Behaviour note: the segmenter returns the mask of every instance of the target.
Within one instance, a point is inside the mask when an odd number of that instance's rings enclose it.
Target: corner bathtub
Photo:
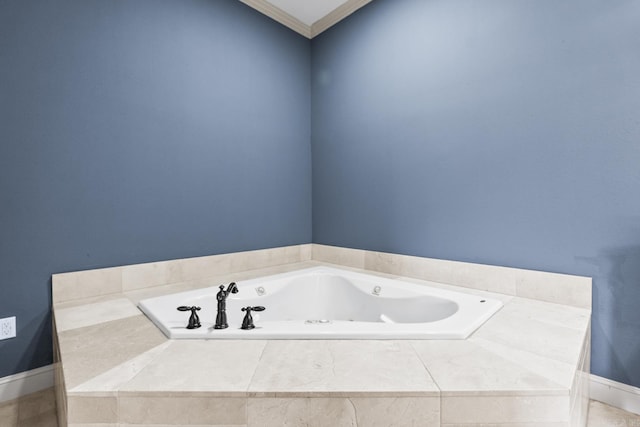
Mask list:
[[[314,267],[281,274],[237,282],[238,293],[229,295],[225,307],[230,328],[219,330],[212,328],[216,318],[218,285],[206,288],[147,299],[139,302],[139,307],[169,338],[176,339],[465,339],[502,307],[502,301],[428,286],[329,267]],[[247,306],[265,306],[266,311],[252,313],[256,328],[251,330],[240,329],[244,314],[240,309]],[[202,309],[198,313],[202,326],[197,329],[186,329],[190,312],[177,311],[177,306],[198,306]]]

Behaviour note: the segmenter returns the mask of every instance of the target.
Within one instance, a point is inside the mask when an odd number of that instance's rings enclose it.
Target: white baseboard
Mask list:
[[[631,413],[640,414],[640,388],[635,387],[614,381],[591,374],[590,379],[590,399],[602,402],[614,407],[619,408]]]
[[[0,379],[0,402],[13,400],[25,395],[49,388],[54,386],[54,365],[50,365],[1,378]]]

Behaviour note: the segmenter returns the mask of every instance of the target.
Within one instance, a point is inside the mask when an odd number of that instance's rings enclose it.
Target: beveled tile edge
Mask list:
[[[69,427],[247,427],[247,424],[226,424],[222,425],[218,424],[195,424],[191,423],[187,425],[181,424],[178,425],[174,424],[141,424],[120,423],[116,424],[78,424],[69,425]]]
[[[439,398],[442,394],[438,391],[396,391],[392,390],[378,391],[373,390],[369,391],[277,391],[162,391],[137,391],[120,390],[112,392],[67,391],[68,396],[83,397],[94,397],[98,398],[103,397],[143,397],[147,398],[162,397],[224,398],[244,398],[248,399],[257,398],[370,398]],[[462,396],[459,393],[453,396]],[[506,394],[501,392],[500,397]],[[534,395],[542,395],[540,392]],[[556,395],[554,392],[549,395]]]
[[[78,391],[74,389],[65,391],[68,398],[115,398],[119,397],[120,393],[118,390],[110,391]]]
[[[139,315],[140,313],[136,306],[128,299],[121,295],[120,298],[113,298],[103,301],[84,304],[66,308],[56,307],[55,313],[57,318],[56,329],[59,333],[63,332],[107,322],[135,316]]]
[[[531,397],[565,397],[570,396],[570,390],[559,387],[555,389],[551,388],[544,390],[502,390],[498,389],[494,390],[484,390],[474,391],[464,390],[442,391],[440,394],[442,398],[449,397],[467,397],[471,398],[476,397],[483,397],[487,398],[496,397],[518,397],[522,398]]]
[[[226,424],[222,425],[216,424],[217,425],[209,424],[190,424],[186,425],[180,424],[181,425],[171,424],[141,424],[119,423],[114,425],[108,424],[91,424],[69,425],[69,427],[247,427],[247,424]]]
[[[441,392],[437,390],[429,391],[409,391],[405,390],[397,391],[392,390],[378,391],[373,390],[363,391],[299,391],[249,391],[245,393],[246,397],[250,399],[255,398],[285,398],[289,399],[298,398],[440,398]]]
[[[250,397],[246,390],[234,391],[182,391],[176,390],[168,391],[146,390],[141,391],[135,390],[118,390],[117,393],[118,398],[201,398],[214,398],[245,399]],[[85,392],[79,392],[79,394],[83,394]]]
[[[530,423],[526,422],[524,423],[518,422],[516,423],[502,423],[498,424],[492,423],[457,423],[451,424],[449,423],[441,424],[440,427],[575,427],[571,426],[566,422],[544,422],[540,423],[536,422]],[[149,427],[155,427],[154,425]]]
[[[313,260],[400,276],[435,282],[478,290],[486,291],[582,308],[591,309],[592,287],[592,279],[588,277],[515,268],[446,260],[365,250],[313,244]]]
[[[63,424],[68,427],[122,427],[123,425],[116,423],[74,423],[70,424]],[[59,424],[59,426],[62,426],[62,424]],[[138,425],[137,427],[143,427]],[[162,426],[157,426],[160,427]]]

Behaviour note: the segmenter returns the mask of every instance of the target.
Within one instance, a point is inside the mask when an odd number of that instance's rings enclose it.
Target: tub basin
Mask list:
[[[147,299],[139,302],[139,307],[170,339],[465,339],[502,307],[501,301],[465,293],[446,290],[437,287],[381,277],[363,273],[322,266],[237,282],[239,292],[228,297],[225,303],[229,329],[213,329],[218,305],[216,297],[220,284],[205,288]],[[256,329],[240,330],[244,314],[240,309],[248,306],[264,306],[266,311],[252,313]],[[187,329],[189,313],[176,310],[180,306],[199,306],[200,329]]]

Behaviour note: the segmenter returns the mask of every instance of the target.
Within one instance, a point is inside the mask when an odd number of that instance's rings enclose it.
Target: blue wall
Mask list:
[[[17,315],[19,337],[0,342],[0,377],[51,363],[50,278],[52,273],[311,242],[310,101],[310,42],[238,1],[200,0],[0,0],[0,317]]]
[[[594,276],[593,373],[640,387],[640,104],[640,2],[633,0],[377,0],[312,41],[313,238],[316,243],[583,275]]]
[[[640,387],[640,310],[640,102],[640,4],[635,0],[544,0],[377,0],[310,42],[235,0],[29,0],[0,0],[0,316],[18,316],[18,338],[0,342],[0,377],[51,363],[50,277],[52,273],[310,242],[311,238],[311,148],[313,152],[313,238],[315,242],[416,255],[594,276],[593,371],[599,375]]]

